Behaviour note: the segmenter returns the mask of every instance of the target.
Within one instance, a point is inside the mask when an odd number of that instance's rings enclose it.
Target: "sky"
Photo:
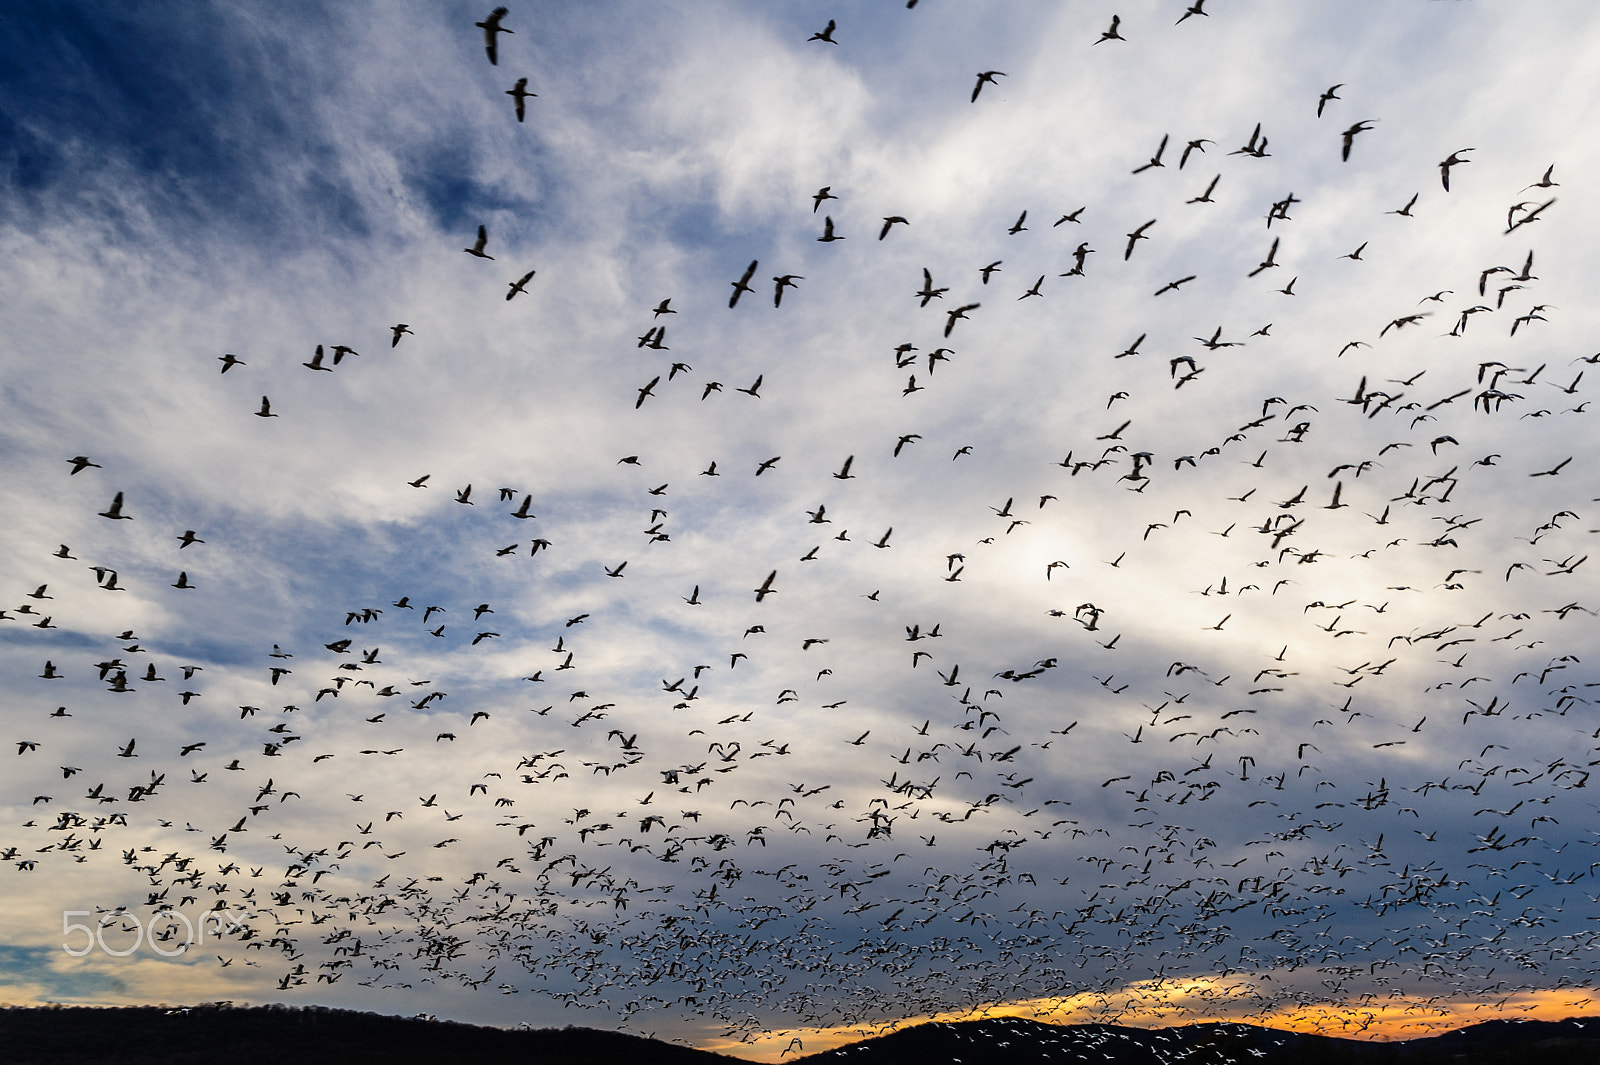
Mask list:
[[[1594,143],[1587,126],[1600,94],[1600,14],[1582,0],[961,2],[519,4],[515,6],[215,3],[173,11],[64,2],[6,6],[0,18],[0,710],[6,730],[0,809],[0,1000],[15,1003],[287,1002],[532,1026],[585,1023],[773,1061],[921,1019],[999,1013],[1152,1026],[1222,1018],[1398,1038],[1486,1017],[1593,1013],[1596,721],[1593,415]]]

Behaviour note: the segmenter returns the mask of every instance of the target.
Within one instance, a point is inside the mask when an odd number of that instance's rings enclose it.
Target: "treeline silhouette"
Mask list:
[[[643,1037],[576,1027],[510,1030],[425,1018],[411,1018],[318,1007],[263,1006],[249,1007],[210,1004],[191,1007],[53,1007],[0,1009],[0,1061],[10,1065],[341,1065],[415,1065],[479,1061],[515,1062],[533,1065],[636,1063],[643,1065],[728,1065],[728,1057]]]
[[[10,1065],[317,1065],[415,1065],[489,1060],[548,1065],[725,1065],[739,1059],[638,1036],[577,1027],[509,1030],[420,1017],[401,1017],[319,1007],[264,1006],[243,1007],[216,1003],[187,1007],[0,1007],[0,1061]],[[1373,1042],[1220,1022],[1154,1030],[1101,1024],[1049,1025],[1013,1017],[921,1024],[852,1045],[803,1056],[798,1048],[784,1060],[859,1065],[1030,1065],[1034,1063],[1081,1062],[1132,1065],[1591,1065],[1600,1061],[1600,1018],[1554,1021],[1489,1021],[1442,1035],[1405,1041]]]

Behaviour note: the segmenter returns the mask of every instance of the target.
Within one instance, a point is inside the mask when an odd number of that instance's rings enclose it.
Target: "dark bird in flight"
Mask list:
[[[1125,262],[1129,259],[1137,241],[1143,239],[1148,239],[1145,235],[1145,231],[1157,221],[1155,218],[1143,224],[1133,231],[1127,234],[1128,240],[1124,256]]]
[[[525,118],[525,100],[530,97],[537,97],[538,94],[526,90],[528,77],[521,77],[515,84],[512,89],[506,90],[506,94],[512,96],[514,101],[516,117],[519,122],[523,122]]]
[[[1274,261],[1276,252],[1278,250],[1280,238],[1275,238],[1269,250],[1267,257],[1254,269],[1246,276],[1253,277],[1267,269],[1275,267],[1279,265]]]
[[[982,305],[976,303],[960,306],[948,312],[948,318],[943,335],[949,337],[956,321],[968,317],[967,312],[977,308]]]
[[[774,307],[780,307],[783,292],[786,287],[799,287],[794,283],[798,280],[804,279],[802,275],[787,274],[773,277],[775,284],[774,299]]]
[[[1081,242],[1073,252],[1074,260],[1074,265],[1073,269],[1059,276],[1083,276],[1085,261],[1088,254],[1093,254],[1095,249],[1090,248],[1086,242]]]
[[[660,380],[660,376],[658,375],[644,386],[638,390],[638,397],[636,401],[636,409],[639,409],[646,398],[651,395],[654,387]]]
[[[76,475],[86,468],[103,468],[99,464],[93,463],[87,456],[77,456],[66,460],[74,466],[69,475]]]
[[[1337,89],[1342,87],[1343,83],[1339,83],[1330,87],[1319,96],[1317,108],[1317,117],[1322,117],[1323,111],[1327,102],[1342,99],[1335,94]]]
[[[1209,13],[1203,11],[1203,5],[1207,0],[1194,0],[1193,4],[1185,10],[1175,24],[1178,25],[1192,16],[1199,15],[1209,17]]]
[[[1101,34],[1099,38],[1093,44],[1097,45],[1108,40],[1127,40],[1119,34],[1120,16],[1114,14],[1109,28]]]
[[[249,365],[231,354],[225,354],[218,357],[218,361],[223,362],[222,373],[226,373],[231,368],[235,365]]]
[[[813,196],[813,213],[816,213],[821,203],[825,200],[839,198],[831,194],[831,185],[822,187]]]
[[[832,35],[836,27],[836,21],[830,18],[824,30],[812,34],[807,41],[822,41],[837,45],[838,42],[834,40]]]
[[[482,258],[493,260],[493,256],[487,255],[484,250],[487,242],[487,233],[485,225],[479,224],[475,244],[471,247],[463,249],[466,253]]]
[[[932,298],[941,298],[944,293],[949,291],[949,287],[934,288],[931,272],[927,268],[923,268],[924,278],[924,287],[915,294],[921,298],[920,306],[925,307]]]
[[[983,87],[986,83],[991,84],[995,84],[994,79],[997,77],[1007,76],[1004,72],[996,71],[990,71],[980,72],[977,76],[977,80],[971,95],[970,102],[975,102]]]
[[[503,6],[495,8],[483,21],[474,24],[484,30],[486,53],[492,65],[497,65],[498,60],[497,45],[497,34],[514,32],[500,25],[501,21],[508,13],[508,9]]]
[[[1455,151],[1447,158],[1439,163],[1442,185],[1445,191],[1450,191],[1450,169],[1456,165],[1471,162],[1461,157],[1462,153],[1475,150],[1474,147]]]
[[[1560,185],[1552,180],[1552,179],[1554,164],[1550,164],[1539,181],[1526,187],[1521,192],[1535,187],[1540,188],[1556,187]]]
[[[508,302],[520,293],[525,292],[527,283],[535,276],[536,271],[531,270],[520,279],[510,284],[509,290],[506,296]]]
[[[1342,161],[1348,161],[1355,136],[1362,132],[1372,129],[1376,120],[1363,120],[1352,125],[1343,132],[1342,152],[1341,157]]]
[[[118,491],[106,512],[100,512],[100,516],[113,520],[132,520],[130,515],[122,514],[123,500],[123,492]]]
[[[1158,289],[1153,295],[1158,296],[1168,291],[1175,291],[1183,284],[1196,279],[1196,275],[1189,275],[1189,276],[1169,282],[1160,289]]]
[[[1169,139],[1169,134],[1164,134],[1156,152],[1148,162],[1134,169],[1132,173],[1137,174],[1149,169],[1157,167],[1165,167],[1161,160]]]
[[[1230,153],[1231,154],[1245,154],[1260,158],[1268,157],[1265,150],[1267,143],[1267,138],[1261,137],[1261,125],[1259,121],[1255,126],[1250,137],[1245,146]]]
[[[1411,214],[1411,209],[1416,203],[1420,193],[1415,193],[1402,208],[1386,212],[1398,215],[1404,217],[1413,217]]]
[[[834,233],[834,224],[830,216],[825,216],[825,223],[823,235],[815,239],[821,242],[831,242],[844,239],[847,239]]]
[[[755,596],[758,603],[762,601],[767,594],[775,594],[775,590],[772,586],[776,576],[776,570],[773,570],[765,579],[760,586],[754,589]]]
[[[1198,196],[1190,199],[1185,203],[1212,203],[1211,195],[1220,180],[1220,172],[1211,181],[1203,192]]]
[[[897,215],[883,217],[884,224],[880,231],[878,239],[881,241],[885,239],[894,224],[909,224],[907,219],[902,216]]]
[[[1180,171],[1184,166],[1191,153],[1197,150],[1203,153],[1205,152],[1204,145],[1215,142],[1209,139],[1202,138],[1188,141],[1183,152],[1180,156],[1179,167]]]
[[[732,284],[734,291],[729,301],[729,307],[733,309],[742,294],[753,290],[748,283],[756,270],[758,264],[758,260],[752,260],[740,278]]]

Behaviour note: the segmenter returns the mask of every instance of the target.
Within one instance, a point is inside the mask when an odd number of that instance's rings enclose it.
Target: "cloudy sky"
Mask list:
[[[549,3],[511,7],[486,55],[483,9],[454,3],[294,5],[215,1],[175,12],[68,3],[10,5],[0,22],[0,514],[4,739],[0,999],[13,1002],[287,1001],[508,1024],[613,1026],[774,1060],[798,1033],[809,1051],[904,1020],[990,1010],[1151,1025],[1220,1018],[1404,1037],[1482,1017],[1592,1011],[1595,732],[1594,411],[1592,117],[1600,90],[1600,15],[1584,0],[1339,2],[1088,0],[1078,3]]]

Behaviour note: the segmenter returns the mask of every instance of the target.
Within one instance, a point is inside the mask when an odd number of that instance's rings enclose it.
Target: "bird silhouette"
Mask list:
[[[483,29],[484,33],[486,55],[493,66],[498,64],[498,51],[497,42],[498,34],[515,32],[500,25],[502,19],[508,14],[508,8],[501,6],[496,8],[482,21],[475,23],[477,27]]]

